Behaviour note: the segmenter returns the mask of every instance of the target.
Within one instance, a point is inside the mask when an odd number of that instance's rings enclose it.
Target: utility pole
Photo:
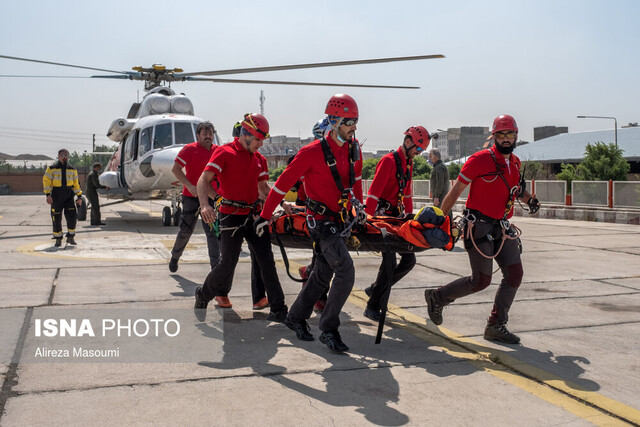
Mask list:
[[[263,90],[261,90],[260,93],[260,98],[259,96],[260,104],[260,114],[263,115],[264,115],[264,104],[265,98],[263,92]]]
[[[92,150],[92,152],[95,152],[95,139],[96,135],[94,133],[93,135]]]

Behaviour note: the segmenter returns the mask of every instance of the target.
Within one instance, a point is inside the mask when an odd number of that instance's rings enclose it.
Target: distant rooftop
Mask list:
[[[516,147],[515,153],[522,161],[563,162],[579,162],[584,158],[586,144],[592,144],[599,141],[607,144],[614,143],[614,129],[595,131],[560,134]],[[623,154],[626,159],[636,161],[640,160],[640,127],[632,127],[628,128],[617,128],[618,147],[623,150]]]

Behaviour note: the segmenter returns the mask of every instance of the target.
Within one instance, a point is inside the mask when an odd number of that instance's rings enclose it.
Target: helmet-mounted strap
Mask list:
[[[267,132],[262,131],[254,121],[250,114],[246,114],[248,115],[245,115],[245,119],[243,122],[243,124],[259,133],[263,138],[264,139],[269,138],[269,133]]]

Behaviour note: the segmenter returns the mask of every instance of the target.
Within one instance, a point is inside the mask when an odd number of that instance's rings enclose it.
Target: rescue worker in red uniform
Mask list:
[[[199,178],[206,165],[218,146],[213,144],[215,132],[213,124],[207,121],[198,124],[196,133],[197,141],[186,145],[182,148],[176,157],[172,172],[183,185],[183,190],[181,195],[182,211],[180,218],[179,229],[171,254],[169,265],[169,270],[175,273],[178,269],[178,263],[195,229],[199,214],[199,203],[196,185]],[[206,237],[211,270],[213,269],[219,260],[220,254],[217,237],[211,227],[202,221],[202,224]],[[209,199],[209,205],[214,206],[213,200]],[[214,181],[215,186],[218,183]]]
[[[266,292],[256,256],[253,252],[250,252],[251,266],[251,289],[253,305],[253,310],[261,310],[269,306],[268,298],[266,296]],[[216,301],[219,307],[231,307],[232,305],[228,300],[228,295],[217,296]],[[242,122],[236,122],[231,133],[234,138],[239,137],[242,129]],[[266,195],[264,197],[266,200]]]
[[[65,149],[60,149],[58,153],[58,161],[47,168],[43,177],[43,190],[46,196],[46,201],[51,207],[51,215],[53,226],[53,239],[55,239],[55,246],[60,248],[63,236],[62,225],[62,217],[64,211],[67,227],[67,243],[71,245],[76,245],[75,236],[77,221],[76,203],[79,207],[82,203],[82,192],[79,183],[77,170],[68,164],[69,155],[69,151]],[[74,205],[74,195],[77,199]]]
[[[383,156],[376,166],[375,174],[368,193],[366,205],[366,214],[373,216],[391,216],[400,218],[413,213],[412,192],[412,174],[413,168],[412,159],[426,149],[430,142],[430,136],[427,130],[422,126],[411,126],[404,134],[403,144],[396,151]],[[412,270],[416,263],[415,253],[401,253],[401,261],[397,263],[396,254],[384,251],[382,255],[382,260],[376,280],[372,285],[366,288],[365,292],[369,297],[364,316],[375,321],[380,321],[383,300],[390,290],[386,288],[396,283]],[[388,274],[387,269],[389,265],[393,266],[392,282],[388,285]]]
[[[508,314],[522,280],[523,274],[519,244],[519,230],[510,225],[508,220],[513,214],[513,204],[517,199],[528,204],[530,213],[535,213],[539,207],[539,201],[526,190],[520,172],[520,159],[512,153],[516,145],[518,129],[515,119],[509,115],[500,115],[493,121],[492,136],[494,143],[492,147],[475,153],[465,162],[457,180],[442,202],[442,211],[447,215],[467,185],[471,186],[464,213],[464,244],[468,254],[472,272],[471,276],[458,279],[436,290],[428,289],[424,293],[430,319],[438,326],[442,323],[442,308],[457,299],[485,289],[491,284],[494,257],[502,272],[502,280],[496,293],[493,307],[484,332],[484,339],[513,344],[520,343],[520,338],[507,329]]]
[[[252,227],[253,217],[258,213],[261,202],[269,193],[267,160],[257,151],[269,135],[269,123],[263,115],[253,113],[245,115],[240,135],[232,142],[216,149],[198,181],[197,186],[202,218],[208,224],[213,224],[216,220],[216,210],[208,204],[208,198],[219,199],[219,215],[221,259],[208,275],[203,285],[197,288],[195,294],[195,314],[202,322],[206,317],[206,309],[208,304],[215,296],[230,291],[243,240],[246,240],[250,250],[259,264],[260,273],[265,285],[271,309],[267,320],[283,323],[287,314],[284,296],[277,274],[268,231],[257,237]],[[214,177],[219,181],[219,191],[214,190],[210,184]]]
[[[345,215],[351,208],[352,202],[362,207],[362,165],[360,148],[354,136],[358,119],[358,108],[356,102],[349,95],[337,94],[330,98],[325,110],[332,130],[324,138],[315,141],[301,149],[276,182],[267,199],[263,211],[253,224],[257,234],[265,230],[274,210],[295,182],[303,176],[307,199],[306,208],[308,226],[317,256],[315,265],[306,284],[296,299],[284,324],[294,331],[298,339],[308,341],[315,340],[306,321],[311,315],[314,305],[325,290],[329,288],[331,277],[335,275],[329,292],[327,301],[320,318],[319,327],[322,332],[319,339],[332,351],[338,353],[348,351],[348,347],[342,340],[338,330],[340,324],[339,315],[354,285],[355,271],[352,259],[347,249],[344,233],[348,234],[349,229],[345,222],[349,220]]]

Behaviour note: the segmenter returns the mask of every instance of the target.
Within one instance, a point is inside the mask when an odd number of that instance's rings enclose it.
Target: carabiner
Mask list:
[[[309,229],[315,229],[315,228],[317,224],[314,217],[310,214],[307,214],[306,217],[307,224]]]

